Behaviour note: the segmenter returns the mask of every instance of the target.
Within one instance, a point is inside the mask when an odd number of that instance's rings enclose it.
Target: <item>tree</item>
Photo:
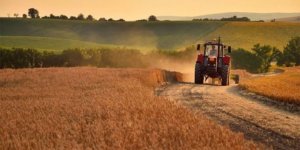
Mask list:
[[[101,66],[102,59],[101,58],[102,55],[101,50],[97,49],[87,49],[89,50],[85,50],[85,56],[84,65],[100,66]]]
[[[99,18],[98,22],[99,21],[107,21],[104,17],[103,18]]]
[[[293,37],[288,43],[284,49],[283,53],[280,56],[277,61],[278,66],[279,65],[281,65],[285,64],[287,66],[292,66],[292,64],[299,65],[300,65],[300,38],[299,36],[297,37]]]
[[[28,16],[30,16],[32,18],[39,18],[39,14],[38,10],[34,8],[30,8],[29,10],[28,8]]]
[[[114,21],[114,19],[110,18],[109,17],[108,21]]]
[[[77,18],[79,20],[84,20],[84,15],[83,14],[79,14]]]
[[[254,73],[258,72],[258,68],[260,68],[261,64],[261,60],[257,57],[251,52],[240,48],[231,52],[230,54],[232,58],[232,67],[235,69],[245,69],[250,72]]]
[[[66,20],[69,18],[65,15],[60,15],[60,17],[58,18]]]
[[[125,20],[121,18],[122,19],[117,20],[120,22],[125,22]]]
[[[152,15],[150,17],[149,15],[148,21],[157,21],[159,20],[155,17],[157,16]]]
[[[43,16],[42,19],[49,19],[51,17],[45,16]]]
[[[86,19],[91,21],[95,20],[94,19],[92,15],[88,15]]]
[[[76,20],[78,18],[74,16],[70,16],[70,18],[68,19],[72,20]]]
[[[291,56],[291,62],[293,62],[297,65],[300,65],[300,36],[296,37],[295,37],[291,39],[285,48],[284,51]]]
[[[27,16],[28,15],[24,14],[23,13],[22,18],[27,18]]]
[[[69,50],[65,50],[62,52],[62,56],[64,63],[64,65],[70,67],[76,66],[80,66],[82,63],[84,59],[84,55],[83,57],[82,53],[80,49],[67,49]]]
[[[51,14],[50,14],[49,18],[51,19],[55,19],[57,17],[55,15]]]
[[[236,16],[231,17],[227,18],[222,18],[219,20],[224,21],[252,21],[247,17],[242,17],[240,18]]]
[[[280,53],[280,51],[275,47],[271,47],[270,45],[266,45],[260,46],[260,44],[256,44],[252,49],[252,50],[257,58],[258,57],[261,61],[261,64],[259,70],[258,68],[258,72],[267,72],[271,66],[271,62],[275,60],[275,59]]]
[[[51,52],[48,51],[44,51],[42,55],[42,67],[60,67],[64,65],[64,59],[62,55],[61,54],[57,54],[51,51]]]
[[[8,49],[6,49],[0,48],[0,66],[1,70],[3,68],[11,68],[12,66],[12,62],[11,64],[12,57],[11,55],[12,51]]]

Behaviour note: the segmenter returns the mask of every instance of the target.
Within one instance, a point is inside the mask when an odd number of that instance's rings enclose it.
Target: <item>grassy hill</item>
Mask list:
[[[294,36],[300,36],[300,23],[277,22],[230,22],[219,28],[203,38],[202,40],[206,39],[210,39],[219,36],[223,37],[223,41],[231,45],[235,48],[240,47],[240,48],[251,49],[255,43],[267,44],[276,47],[282,50],[289,40]]]
[[[112,44],[129,46],[144,49],[176,49],[194,43],[198,39],[208,34],[224,24],[223,22],[104,22],[82,21],[57,20],[37,19],[36,20],[30,19],[14,19],[0,18],[0,36],[27,36],[50,37],[77,40],[88,41],[98,43]]]
[[[291,17],[281,18],[275,20],[280,21],[293,22],[300,22],[300,14],[299,16]]]
[[[105,45],[112,45],[123,46],[145,50],[153,50],[157,49],[168,50],[176,50],[194,44],[198,41],[202,41],[212,39],[221,36],[226,43],[231,45],[235,48],[239,47],[249,49],[256,43],[266,44],[270,44],[282,49],[282,48],[292,36],[300,36],[300,23],[294,23],[280,22],[272,23],[268,22],[264,23],[252,22],[220,22],[216,21],[204,22],[180,21],[142,22],[107,22],[85,21],[56,20],[40,19],[26,19],[4,18],[0,18],[0,47],[19,47],[45,49],[62,49],[75,47],[86,48],[92,48]]]
[[[184,20],[186,21],[191,20],[197,18],[204,18],[217,19],[226,18],[234,16],[241,17],[247,17],[254,21],[259,20],[268,20],[282,18],[293,17],[298,16],[300,15],[299,11],[298,13],[262,13],[244,12],[228,12],[224,13],[220,13],[212,14],[197,16],[158,16],[158,19],[161,20]]]
[[[0,46],[4,48],[18,47],[25,48],[32,48],[42,50],[53,51],[66,49],[73,48],[99,48],[108,47],[108,48],[117,47],[114,45],[101,44],[90,42],[86,42],[77,40],[73,40],[56,38],[47,37],[27,36],[0,36]]]

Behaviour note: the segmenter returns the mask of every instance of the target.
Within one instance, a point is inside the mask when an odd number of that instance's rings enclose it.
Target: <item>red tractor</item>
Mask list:
[[[207,42],[204,45],[204,52],[203,54],[200,52],[201,46],[199,43],[197,46],[197,51],[199,52],[198,55],[195,67],[195,83],[198,84],[203,84],[209,77],[213,79],[218,78],[221,80],[221,84],[224,86],[229,85],[230,71],[231,58],[230,56],[225,54],[224,51],[228,49],[228,53],[231,53],[231,46],[227,46],[221,43],[220,38],[220,36],[217,42],[216,40]]]

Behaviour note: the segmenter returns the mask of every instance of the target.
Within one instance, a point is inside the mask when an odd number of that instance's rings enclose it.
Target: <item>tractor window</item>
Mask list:
[[[206,47],[206,51],[205,55],[208,56],[216,56],[217,58],[218,51],[218,47],[215,45],[207,45]]]

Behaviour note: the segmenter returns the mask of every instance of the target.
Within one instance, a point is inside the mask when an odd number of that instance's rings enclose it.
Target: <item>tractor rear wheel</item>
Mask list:
[[[224,65],[222,68],[222,73],[221,77],[222,79],[222,83],[220,83],[224,86],[229,85],[230,72],[230,68],[229,65]]]
[[[195,84],[203,84],[204,78],[203,71],[202,67],[203,68],[201,64],[200,63],[196,63],[195,68]]]

